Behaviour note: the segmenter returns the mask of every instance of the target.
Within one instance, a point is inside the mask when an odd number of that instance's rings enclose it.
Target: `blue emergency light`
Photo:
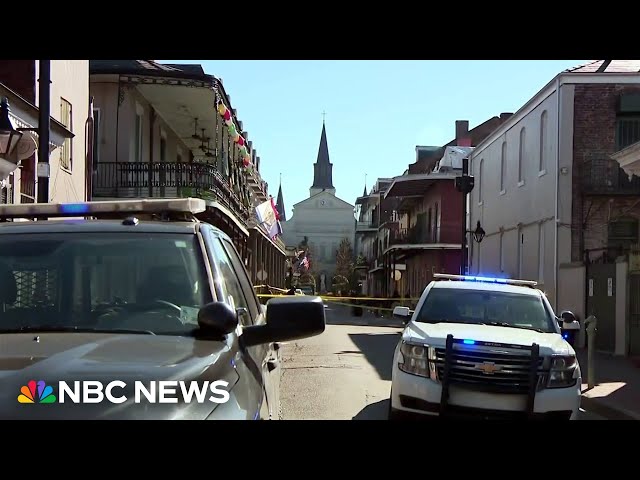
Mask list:
[[[475,341],[474,340],[466,339],[462,341],[464,342],[462,343],[469,345],[474,345],[475,343]]]
[[[64,214],[85,214],[89,212],[90,208],[89,204],[85,203],[65,203],[60,205],[60,212]]]

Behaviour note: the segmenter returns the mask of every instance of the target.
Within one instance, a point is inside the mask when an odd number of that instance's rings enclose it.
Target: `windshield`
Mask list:
[[[27,331],[127,331],[158,334],[190,334],[197,326],[198,307],[211,301],[205,268],[196,236],[192,234],[126,234],[120,233],[80,234],[60,234],[14,235],[0,237],[0,332]]]
[[[532,329],[550,333],[556,332],[551,315],[539,296],[490,291],[437,288],[431,288],[417,318],[417,322],[428,323],[436,323],[443,322],[483,324]]]

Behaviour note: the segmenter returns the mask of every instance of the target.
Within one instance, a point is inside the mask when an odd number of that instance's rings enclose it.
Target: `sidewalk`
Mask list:
[[[582,405],[584,409],[613,420],[640,420],[640,360],[597,352],[594,359],[595,371],[595,387],[588,390],[587,349],[577,349],[577,354],[582,373]]]

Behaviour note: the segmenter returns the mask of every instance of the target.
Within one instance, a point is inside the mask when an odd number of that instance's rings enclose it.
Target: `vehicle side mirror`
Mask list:
[[[239,312],[234,311],[232,307],[226,303],[222,302],[212,302],[202,307],[198,313],[198,323],[201,333],[205,335],[215,335],[224,336],[234,331],[238,325]]]
[[[395,318],[399,318],[403,320],[404,323],[408,323],[409,319],[413,312],[408,308],[410,307],[400,306],[396,306],[393,311],[393,315]]]
[[[571,323],[577,321],[577,319],[575,315],[570,311],[563,311],[560,316],[560,318],[563,322],[567,323]]]
[[[249,326],[243,329],[241,339],[246,346],[250,346],[275,342],[284,342],[314,336],[324,332],[326,323],[324,304],[321,298],[317,296],[308,296],[293,296],[274,298],[269,301],[267,305],[266,324]]]

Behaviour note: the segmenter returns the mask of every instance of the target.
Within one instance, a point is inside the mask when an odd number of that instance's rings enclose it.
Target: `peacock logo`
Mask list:
[[[41,380],[39,381],[31,380],[26,385],[21,387],[20,392],[21,392],[17,399],[19,403],[43,403],[47,404],[52,403],[56,403],[57,399],[53,392],[53,388]]]

